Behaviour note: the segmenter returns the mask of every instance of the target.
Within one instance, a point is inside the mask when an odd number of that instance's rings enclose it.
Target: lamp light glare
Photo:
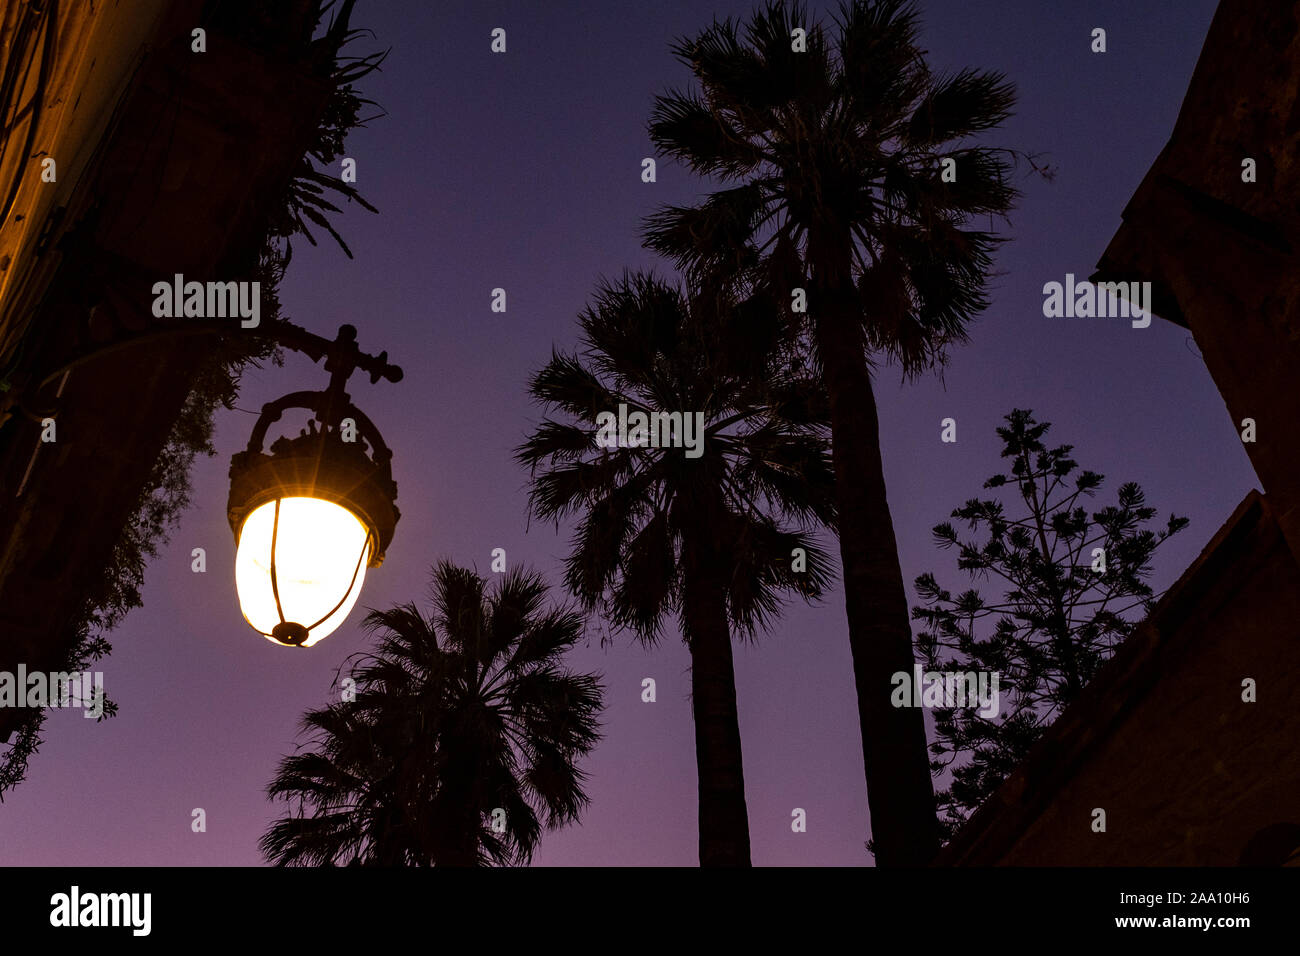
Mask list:
[[[236,585],[242,613],[252,627],[277,644],[289,643],[309,647],[330,634],[344,622],[359,596],[373,545],[371,532],[353,512],[334,502],[312,497],[288,497],[270,500],[249,513],[239,532],[236,560]],[[285,641],[285,634],[296,635]]]

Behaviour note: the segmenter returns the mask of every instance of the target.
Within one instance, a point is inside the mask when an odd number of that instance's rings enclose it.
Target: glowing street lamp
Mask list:
[[[262,504],[250,513],[237,533],[236,581],[242,613],[248,622],[261,633],[282,644],[310,646],[336,629],[348,615],[358,596],[372,552],[370,531],[349,509],[321,498],[302,496],[275,499]]]
[[[245,450],[231,459],[228,519],[237,543],[235,578],[242,614],[252,627],[273,642],[288,646],[310,647],[341,626],[356,602],[368,568],[381,564],[399,516],[390,465],[391,454],[372,422],[351,403],[343,388],[350,373],[358,366],[370,372],[372,383],[382,377],[398,382],[402,370],[387,364],[385,352],[376,358],[359,353],[355,345],[356,329],[345,324],[332,344],[297,328],[281,341],[318,359],[324,355],[332,380],[324,392],[297,392],[265,405]],[[311,409],[315,416],[297,438],[280,437],[263,452],[267,430],[289,408]]]
[[[371,382],[402,380],[402,369],[388,363],[386,351],[374,357],[357,349],[355,327],[343,324],[333,342],[285,321],[258,328],[239,329],[240,335],[265,336],[321,362],[331,377],[325,392],[298,391],[264,406],[245,451],[232,457],[227,515],[237,544],[235,575],[241,610],[252,627],[270,640],[286,646],[311,646],[341,626],[356,602],[367,570],[381,564],[399,516],[390,465],[391,454],[372,422],[352,404],[343,387],[356,368],[368,372]],[[174,337],[229,334],[231,327],[227,320],[174,323],[124,335],[118,341],[93,343],[38,381],[36,394],[75,368],[119,350]],[[298,438],[279,437],[263,452],[268,428],[289,408],[309,409],[315,415]],[[38,422],[55,412],[31,410],[18,388],[8,403]]]

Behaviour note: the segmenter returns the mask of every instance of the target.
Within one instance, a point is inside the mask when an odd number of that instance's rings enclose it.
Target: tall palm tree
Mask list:
[[[655,277],[635,273],[614,284],[602,283],[593,304],[581,314],[582,350],[577,354],[557,354],[531,381],[532,396],[564,420],[546,419],[519,449],[519,459],[533,470],[532,512],[545,520],[581,515],[566,563],[566,583],[589,609],[601,608],[612,625],[652,644],[673,616],[689,649],[699,793],[700,865],[750,865],[749,841],[731,640],[763,630],[782,604],[784,591],[815,599],[828,581],[828,556],[816,545],[811,529],[834,521],[833,478],[824,438],[824,404],[818,384],[776,368],[760,338],[780,335],[780,324],[771,308],[738,309],[700,295],[692,299]],[[603,413],[617,414],[621,405],[632,416],[681,412],[686,422],[698,415],[703,428],[698,448],[634,445],[647,436],[632,432],[617,446],[597,428]]]
[[[913,669],[908,607],[884,482],[871,371],[875,360],[896,360],[907,377],[942,363],[947,345],[965,340],[967,323],[988,304],[984,292],[996,237],[969,225],[971,216],[1004,214],[1016,198],[1007,180],[1013,152],[972,145],[969,136],[995,128],[1010,114],[1015,92],[1000,74],[967,70],[943,77],[929,71],[918,43],[917,13],[904,0],[857,0],[841,5],[833,27],[811,22],[802,3],[772,3],[742,24],[718,21],[695,37],[677,41],[672,52],[693,71],[699,91],[670,91],[657,99],[649,131],[657,149],[723,185],[696,207],[667,207],[646,220],[646,245],[672,258],[693,282],[725,283],[781,301],[792,318],[804,321],[828,394],[846,602],[876,858],[881,865],[924,865],[939,846],[922,712],[890,706],[890,674]],[[794,314],[797,288],[806,294],[806,313]],[[955,182],[942,175],[945,157],[955,160]]]
[[[265,857],[278,865],[472,866],[528,863],[544,830],[574,822],[588,801],[578,761],[596,745],[602,688],[594,675],[571,673],[562,659],[583,633],[583,616],[568,607],[544,609],[548,588],[538,573],[514,569],[489,586],[482,576],[443,560],[432,570],[432,615],[426,618],[413,603],[369,613],[364,626],[380,635],[377,649],[354,660],[355,689],[342,701],[304,715],[304,729],[314,734],[312,748],[283,759],[267,793],[289,803],[293,812],[272,824],[259,843]]]

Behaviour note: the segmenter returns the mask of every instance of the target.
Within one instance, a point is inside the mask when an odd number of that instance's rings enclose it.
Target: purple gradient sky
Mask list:
[[[277,810],[263,795],[278,759],[294,746],[300,713],[324,703],[335,667],[366,643],[357,626],[364,608],[424,597],[428,565],[442,555],[487,571],[493,547],[543,568],[555,583],[568,536],[542,524],[526,531],[526,477],[510,454],[537,416],[523,389],[528,374],[575,337],[574,319],[599,276],[655,263],[637,244],[638,220],[661,202],[690,202],[703,188],[687,171],[662,163],[656,185],[639,181],[651,96],[687,79],[667,44],[718,16],[748,13],[750,0],[544,3],[360,2],[356,19],[394,49],[383,70],[362,87],[389,115],[351,137],[361,190],[381,211],[346,215],[341,229],[358,258],[299,242],[281,300],[293,321],[330,336],[341,322],[356,323],[364,349],[385,349],[408,373],[400,385],[355,380],[352,394],[393,446],[402,518],[385,566],[369,575],[358,609],[339,631],[306,653],[273,646],[243,624],[233,586],[233,542],[224,516],[229,456],[245,442],[254,417],[231,411],[218,417],[218,455],[194,467],[195,502],[148,573],[144,602],[111,637],[116,651],[101,667],[120,715],[97,725],[70,711],[54,713],[28,779],[0,807],[0,863],[125,865],[260,864],[255,842]],[[1042,283],[1090,273],[1141,177],[1167,139],[1216,4],[1211,0],[1100,0],[1063,7],[1034,0],[929,0],[923,38],[936,68],[1001,68],[1018,84],[1021,104],[1000,141],[1048,154],[1060,172],[1054,184],[1026,178],[991,306],[945,376],[902,387],[893,369],[878,375],[882,444],[906,580],[929,568],[960,584],[949,557],[933,550],[928,531],[999,467],[995,425],[1011,407],[1029,407],[1055,424],[1051,437],[1075,444],[1079,462],[1106,475],[1109,494],[1124,480],[1139,480],[1156,506],[1190,516],[1193,524],[1158,557],[1156,586],[1167,587],[1257,481],[1213,383],[1183,330],[1159,321],[1140,331],[1121,320],[1043,318]],[[737,678],[754,863],[865,865],[868,821],[842,596],[836,591],[819,608],[793,607],[772,634],[737,651]],[[587,765],[593,802],[581,825],[544,837],[537,864],[695,864],[695,782],[686,652],[675,635],[651,652],[623,640],[603,649],[596,633],[571,664],[605,674],[604,741]],[[323,371],[294,353],[284,367],[246,374],[240,406],[250,410],[292,389],[324,387]],[[1089,53],[1092,27],[1107,28],[1110,53]],[[508,54],[489,54],[489,32],[507,28]],[[939,421],[957,418],[958,444],[940,444]],[[507,288],[509,312],[490,312],[490,289]],[[207,548],[208,573],[190,572],[191,548]],[[807,834],[790,832],[791,808],[808,810]],[[641,703],[640,680],[657,679],[658,703]],[[192,808],[206,809],[207,833],[190,832]]]

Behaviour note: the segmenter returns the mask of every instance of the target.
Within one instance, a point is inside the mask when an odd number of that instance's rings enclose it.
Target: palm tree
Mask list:
[[[965,70],[943,77],[930,72],[918,43],[917,13],[904,0],[859,0],[841,5],[833,28],[811,22],[802,3],[771,3],[744,23],[718,22],[672,48],[699,82],[700,92],[670,91],[657,99],[649,132],[659,151],[724,184],[696,207],[667,207],[645,221],[646,244],[673,259],[692,282],[725,284],[781,301],[792,318],[803,320],[828,393],[846,604],[876,858],[881,865],[924,865],[939,845],[922,712],[889,705],[890,674],[911,671],[913,661],[907,600],[884,483],[871,371],[876,360],[897,361],[906,377],[943,363],[947,345],[965,340],[967,323],[987,305],[984,292],[996,237],[967,225],[971,216],[1005,214],[1017,194],[1007,183],[1012,151],[973,146],[967,137],[996,127],[1010,114],[1015,92],[1000,74]],[[942,175],[944,158],[955,159],[955,182]],[[798,288],[806,297],[806,313],[793,314]]]
[[[570,673],[562,659],[583,633],[583,616],[566,607],[543,610],[548,588],[538,573],[514,569],[489,586],[482,576],[443,560],[432,570],[432,616],[426,618],[413,603],[369,613],[364,626],[380,635],[377,649],[354,660],[355,689],[342,701],[304,715],[304,729],[314,734],[312,748],[283,759],[267,792],[296,811],[272,824],[259,843],[265,857],[278,865],[476,866],[527,863],[543,832],[575,821],[588,801],[578,761],[596,745],[602,689],[594,675]]]
[[[734,634],[750,638],[766,627],[788,591],[813,600],[828,582],[828,560],[808,529],[833,522],[832,474],[824,436],[824,402],[816,382],[788,374],[766,357],[773,349],[759,340],[781,334],[775,311],[758,305],[747,311],[686,294],[656,278],[636,273],[615,284],[601,283],[593,305],[581,313],[582,352],[554,355],[530,383],[533,397],[565,420],[545,419],[518,451],[519,459],[533,470],[532,514],[551,521],[581,515],[566,562],[565,584],[590,609],[602,608],[610,624],[652,644],[674,615],[689,650],[699,792],[700,865],[750,865],[749,840],[731,641]],[[601,435],[598,422],[621,408],[629,418],[681,412],[683,422],[701,423],[696,448],[670,447],[656,436],[631,432],[618,445]]]

